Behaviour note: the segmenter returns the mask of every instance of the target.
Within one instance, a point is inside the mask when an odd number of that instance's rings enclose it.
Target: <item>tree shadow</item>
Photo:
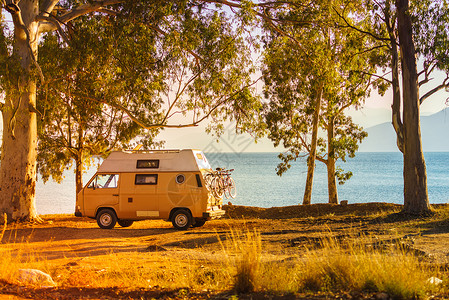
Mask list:
[[[410,214],[402,212],[398,212],[396,213],[392,213],[385,216],[382,216],[374,218],[369,222],[373,224],[390,223],[406,222],[411,221],[419,221],[431,219],[435,216],[435,213],[417,214]]]
[[[176,232],[175,228],[159,228],[141,229],[119,228],[108,230],[97,228],[79,228],[60,226],[55,227],[41,228],[15,228],[6,230],[1,243],[29,243],[53,241],[80,240],[92,240],[110,238],[128,238],[149,236],[165,234]]]

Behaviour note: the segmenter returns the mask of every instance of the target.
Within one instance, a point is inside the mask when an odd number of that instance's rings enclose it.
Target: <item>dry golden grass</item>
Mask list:
[[[179,259],[181,255],[158,253],[111,253],[111,254],[93,259],[85,259],[70,267],[60,268],[53,271],[56,276],[56,280],[63,286],[114,287],[124,287],[132,289],[137,288],[159,288],[170,289],[189,288],[195,290],[212,289],[210,290],[222,289],[221,285],[226,277],[222,270],[215,265],[207,265],[197,261],[191,260],[187,257]]]
[[[407,253],[399,247],[395,250],[384,252],[366,246],[374,243],[366,237],[346,243],[330,238],[322,239],[321,247],[308,249],[305,254],[287,262],[280,262],[265,264],[261,272],[264,276],[260,277],[259,286],[274,292],[295,292],[340,291],[354,291],[385,292],[395,299],[423,299],[428,293],[445,288],[431,283],[430,278],[435,277],[441,277],[441,272],[424,264],[416,257]]]
[[[71,260],[48,261],[25,252],[26,243],[2,245],[0,256],[0,278],[13,282],[17,270],[21,268],[36,268],[50,274],[60,287],[121,287],[129,289],[144,288],[161,288],[172,289],[187,288],[199,291],[205,290],[222,291],[233,287],[237,293],[245,293],[257,291],[266,291],[278,293],[287,293],[329,291],[383,291],[398,299],[418,299],[435,290],[435,286],[429,283],[429,278],[442,275],[437,271],[429,269],[416,258],[399,249],[388,253],[375,250],[365,246],[371,242],[364,238],[347,243],[330,238],[323,239],[320,247],[307,250],[304,255],[285,261],[268,261],[263,259],[263,245],[260,234],[255,230],[238,231],[231,230],[226,241],[222,241],[222,251],[215,252],[216,258],[212,260],[201,259],[202,251],[198,248],[195,255],[184,251],[175,251],[144,253],[112,253],[100,256]]]
[[[262,243],[260,233],[254,229],[239,230],[231,229],[227,237],[226,242],[221,242],[222,247],[227,261],[226,262],[228,269],[226,273],[231,274],[234,279],[233,288],[238,293],[246,293],[255,291],[260,270],[262,253]]]
[[[174,290],[184,288],[200,292],[206,290],[214,292],[233,290],[238,293],[255,292],[284,293],[356,291],[386,292],[395,299],[420,299],[431,293],[447,293],[449,288],[445,284],[437,285],[431,283],[430,278],[437,277],[447,282],[446,276],[435,267],[430,268],[416,257],[406,251],[398,245],[389,248],[375,247],[377,241],[370,237],[356,236],[356,232],[351,233],[355,237],[348,239],[332,238],[335,234],[327,231],[319,242],[310,243],[305,250],[298,251],[292,255],[292,251],[282,259],[276,257],[273,253],[282,254],[287,248],[277,248],[263,239],[261,234],[251,222],[240,221],[230,226],[224,221],[220,224],[222,232],[216,234],[218,242],[215,246],[211,245],[194,248],[185,248],[173,246],[165,251],[148,252],[133,250],[106,253],[93,252],[91,256],[82,251],[86,246],[87,240],[79,239],[69,245],[70,240],[29,242],[23,236],[19,241],[13,228],[6,234],[6,224],[0,232],[0,260],[0,278],[14,283],[17,270],[23,268],[36,268],[50,274],[59,287],[83,287],[100,288],[117,287],[126,289],[157,288]],[[64,243],[76,250],[79,256],[55,256],[47,257],[38,250],[46,245],[50,248],[61,249]],[[121,230],[106,232],[95,228],[93,223],[82,225],[95,234],[103,234],[109,237],[100,239],[108,244],[123,242],[113,236]],[[154,243],[153,237],[138,235],[139,226],[132,241],[136,243]],[[181,233],[160,228],[177,238],[181,237]],[[192,235],[185,235],[190,239],[197,236],[195,231]],[[53,249],[48,249],[46,253],[51,256]],[[440,218],[437,222],[446,222]],[[203,233],[197,232],[199,238]]]

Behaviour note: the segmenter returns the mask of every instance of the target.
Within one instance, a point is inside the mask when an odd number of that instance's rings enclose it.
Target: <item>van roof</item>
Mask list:
[[[116,151],[112,152],[103,162],[98,168],[98,172],[105,173],[128,172],[147,172],[170,171],[182,172],[191,171],[199,171],[202,169],[211,169],[211,168],[207,159],[202,151],[193,149],[176,149],[172,150],[142,150]]]

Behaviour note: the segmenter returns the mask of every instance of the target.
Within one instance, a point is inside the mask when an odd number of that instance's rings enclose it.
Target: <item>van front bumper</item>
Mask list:
[[[205,212],[203,212],[203,218],[210,220],[211,219],[217,219],[222,217],[225,213],[225,211],[220,209],[221,210],[216,210]]]

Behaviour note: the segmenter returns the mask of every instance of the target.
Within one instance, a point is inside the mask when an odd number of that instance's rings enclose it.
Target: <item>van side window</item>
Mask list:
[[[89,185],[88,188],[117,188],[118,186],[119,174],[98,174],[94,179]]]
[[[138,185],[155,185],[157,184],[158,176],[157,174],[136,174],[135,177],[135,184]]]
[[[159,168],[159,160],[137,160],[137,164],[136,168]]]

